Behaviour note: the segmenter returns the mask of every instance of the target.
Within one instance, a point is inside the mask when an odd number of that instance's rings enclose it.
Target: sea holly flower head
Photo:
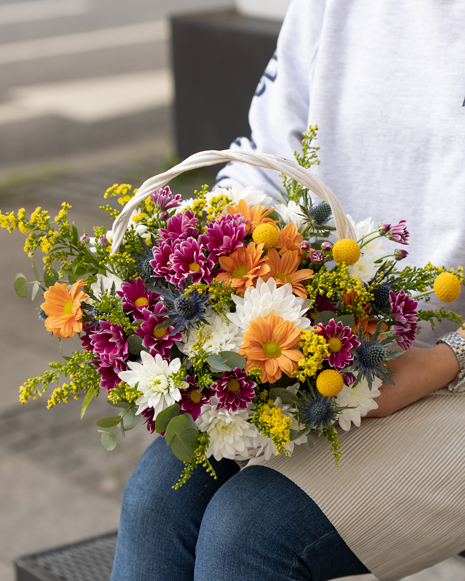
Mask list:
[[[341,321],[336,323],[332,318],[327,325],[319,324],[315,325],[315,333],[322,336],[326,339],[330,353],[329,358],[329,364],[338,371],[342,370],[354,360],[354,354],[350,351],[360,346],[360,343],[349,327],[344,326]]]
[[[223,407],[229,411],[236,412],[239,408],[246,409],[248,404],[255,395],[255,391],[256,383],[248,379],[248,374],[237,367],[236,369],[229,371],[224,371],[221,379],[217,380],[213,387],[216,391],[216,396],[218,399],[218,404],[217,409]]]
[[[160,228],[159,232],[163,240],[170,241],[185,239],[192,237],[197,238],[199,231],[196,226],[197,222],[197,219],[193,213],[188,209],[185,213],[178,213],[173,216],[167,221],[166,228]]]
[[[308,426],[315,428],[332,425],[336,419],[337,415],[337,409],[334,400],[325,396],[318,394],[314,397],[308,394],[305,394],[300,402],[298,415],[301,422]]]
[[[151,355],[159,354],[165,359],[170,358],[170,351],[175,341],[179,341],[182,337],[182,333],[174,333],[174,325],[164,325],[167,319],[167,309],[162,302],[157,302],[151,310],[146,308],[142,312],[142,322],[134,334],[142,338],[142,346],[150,351]]]
[[[122,283],[122,291],[116,291],[118,296],[122,297],[122,304],[123,308],[127,313],[131,313],[137,319],[142,319],[142,311],[145,309],[150,309],[157,303],[157,298],[155,294],[149,290],[146,289],[144,283],[141,279],[137,279]]]
[[[164,211],[175,208],[177,208],[180,204],[181,195],[178,194],[173,196],[173,195],[168,185],[166,187],[159,189],[155,192],[150,195],[150,197],[157,208]]]
[[[243,241],[246,229],[244,216],[237,214],[235,215],[228,215],[209,223],[206,232],[200,236],[199,240],[211,253],[210,258],[217,262],[219,256],[228,256],[238,248],[243,246]]]
[[[207,324],[206,316],[207,317],[206,305],[210,299],[210,295],[206,293],[201,294],[196,290],[189,292],[185,297],[182,289],[173,292],[168,289],[157,289],[157,292],[163,296],[167,311],[168,318],[166,322],[167,325],[174,325],[173,334],[177,334],[181,330],[185,330],[188,334],[191,328],[200,328],[201,323]]]
[[[201,392],[198,383],[197,375],[195,375],[186,377],[187,386],[181,393],[182,398],[179,403],[182,411],[185,412],[190,413],[194,421],[200,416],[202,407],[209,403],[214,391],[205,387]]]
[[[394,320],[398,324],[394,326],[394,331],[396,335],[396,340],[399,346],[405,350],[409,349],[416,337],[418,313],[417,308],[419,303],[407,295],[403,289],[396,294],[391,290],[389,294],[389,299]]]
[[[203,252],[203,246],[195,239],[190,236],[187,240],[183,240],[176,245],[170,257],[170,263],[174,272],[172,279],[178,288],[183,285],[186,279],[190,276],[194,284],[204,281],[210,284],[213,278],[211,273],[214,267],[214,262],[211,258],[207,258]]]

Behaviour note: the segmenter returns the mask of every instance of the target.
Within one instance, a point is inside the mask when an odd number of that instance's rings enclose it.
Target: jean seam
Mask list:
[[[303,559],[308,551],[329,537],[337,535],[337,531],[332,531],[327,533],[322,537],[312,542],[308,545],[305,548],[300,554],[295,556],[293,563],[289,571],[288,576],[290,579],[297,565],[297,559]],[[314,581],[313,579],[308,581]]]

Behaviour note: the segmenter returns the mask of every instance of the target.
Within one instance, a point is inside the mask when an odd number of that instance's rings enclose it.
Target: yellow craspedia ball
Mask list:
[[[434,291],[438,299],[443,302],[447,303],[451,302],[455,300],[459,297],[461,290],[461,285],[459,279],[453,274],[448,272],[444,272],[437,276],[434,282]]]
[[[278,242],[279,238],[279,232],[272,224],[268,223],[264,223],[257,226],[254,230],[252,235],[253,241],[257,244],[263,243],[265,249],[274,248]]]
[[[354,240],[350,239],[340,239],[334,244],[333,249],[333,257],[337,264],[341,264],[344,263],[348,266],[355,264],[359,259],[361,255],[361,251],[359,245]]]
[[[344,385],[344,381],[342,375],[335,370],[329,369],[321,372],[318,376],[316,381],[316,385],[319,392],[323,395],[329,397],[336,396],[342,389]]]

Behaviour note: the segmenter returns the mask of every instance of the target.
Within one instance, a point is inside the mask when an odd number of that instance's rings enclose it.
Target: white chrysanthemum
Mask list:
[[[204,348],[207,353],[212,354],[217,354],[223,351],[232,351],[237,352],[242,344],[242,330],[222,316],[214,314],[207,317],[206,319],[209,324],[205,324],[202,329],[196,332],[191,330],[188,341],[185,333],[183,336],[182,352],[187,355],[192,355],[191,348],[201,335],[205,339]]]
[[[115,275],[111,274],[107,275],[97,274],[97,278],[96,282],[91,285],[91,290],[93,295],[99,300],[106,290],[109,294],[112,290],[114,285],[115,292],[122,290],[122,280]]]
[[[251,207],[259,204],[263,207],[271,204],[272,198],[266,195],[266,193],[261,190],[256,189],[253,185],[245,188],[242,188],[235,186],[227,189],[223,188],[217,188],[207,197],[207,201],[215,196],[226,195],[232,199],[232,205],[237,205],[240,200],[244,200],[250,208]]]
[[[310,302],[294,295],[292,291],[292,285],[288,283],[278,288],[274,279],[271,278],[265,283],[262,278],[259,278],[255,287],[249,287],[245,292],[243,298],[232,294],[232,298],[236,305],[236,312],[227,314],[227,316],[231,322],[244,331],[248,330],[250,322],[260,317],[267,317],[273,315],[277,315],[288,321],[296,322],[296,328],[305,329],[310,326],[310,320],[304,316],[308,309]]]
[[[295,225],[300,232],[305,227],[305,220],[300,209],[298,204],[294,201],[290,201],[286,204],[279,202],[276,203],[276,209],[284,223],[287,224],[291,223]]]
[[[155,417],[163,410],[181,399],[181,395],[180,390],[174,385],[170,376],[181,368],[181,361],[177,358],[170,362],[166,361],[157,353],[155,357],[142,350],[141,355],[142,363],[128,361],[129,371],[124,371],[119,373],[120,378],[132,387],[136,387],[144,394],[138,398],[135,403],[139,406],[136,415],[148,408],[153,408]]]
[[[362,379],[354,388],[345,385],[336,398],[337,405],[342,407],[349,406],[356,409],[348,409],[344,410],[339,414],[338,419],[339,424],[343,430],[348,431],[352,422],[355,426],[360,427],[362,417],[366,416],[369,411],[378,408],[378,404],[373,400],[380,395],[379,387],[382,385],[382,380],[376,377],[372,384],[372,388],[370,391],[367,379]]]
[[[349,267],[349,272],[350,276],[355,276],[364,281],[368,281],[374,276],[380,265],[375,263],[375,261],[387,255],[389,251],[384,243],[384,239],[379,237],[374,240],[362,248],[362,256],[353,266]],[[357,240],[372,233],[377,233],[378,229],[370,217],[356,224],[350,215],[347,216],[355,229]]]
[[[255,426],[247,422],[249,418],[249,410],[239,410],[235,412],[230,412],[223,408],[216,409],[218,402],[217,398],[213,397],[210,402],[202,407],[202,412],[196,423],[200,431],[204,433],[208,433],[210,437],[210,443],[207,452],[207,457],[213,456],[218,462],[223,458],[233,459],[241,456],[251,445],[253,440],[257,434],[257,430]]]

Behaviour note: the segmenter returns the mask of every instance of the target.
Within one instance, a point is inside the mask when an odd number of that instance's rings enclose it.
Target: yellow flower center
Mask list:
[[[437,276],[434,282],[434,291],[438,299],[445,303],[451,302],[457,299],[460,294],[461,289],[461,285],[459,280],[454,274],[447,272],[443,272]]]
[[[273,359],[279,357],[281,354],[281,348],[279,344],[274,341],[268,341],[263,345],[263,349],[264,353],[268,359]]]
[[[139,307],[148,305],[148,299],[145,297],[141,297],[137,299],[136,299],[135,303],[134,303],[136,307]]]
[[[332,397],[337,395],[342,389],[344,385],[344,381],[342,375],[335,370],[329,369],[321,372],[318,376],[316,382],[316,386],[318,391],[323,395],[327,397]]]
[[[65,303],[64,308],[64,314],[69,314],[72,312],[73,302],[72,300],[69,300]]]
[[[279,232],[272,224],[266,223],[258,225],[254,230],[252,237],[254,242],[257,244],[263,243],[265,249],[271,248],[275,247],[278,242],[279,238]]]
[[[200,265],[198,263],[194,262],[193,262],[189,264],[189,270],[196,272],[199,272],[200,270]]]
[[[342,343],[340,339],[336,337],[333,337],[328,340],[328,345],[331,352],[336,353],[340,352],[340,351],[342,347]]]
[[[155,338],[160,339],[164,337],[167,333],[167,328],[154,328],[153,332],[152,333]]]
[[[341,264],[344,263],[348,266],[355,264],[359,259],[361,255],[361,251],[359,245],[354,240],[350,239],[340,239],[334,244],[333,249],[333,257],[337,264]]]
[[[190,399],[195,403],[199,403],[200,402],[202,398],[202,394],[197,390],[193,390],[190,395]]]
[[[290,276],[290,275],[283,273],[278,273],[277,276],[277,278],[281,280],[286,281],[291,284],[292,284],[292,279]]]
[[[246,265],[237,265],[233,270],[231,274],[233,278],[243,279],[243,278],[249,271],[249,267]]]
[[[232,379],[228,381],[227,386],[228,391],[236,392],[237,391],[240,389],[240,383],[239,381],[235,379]]]

